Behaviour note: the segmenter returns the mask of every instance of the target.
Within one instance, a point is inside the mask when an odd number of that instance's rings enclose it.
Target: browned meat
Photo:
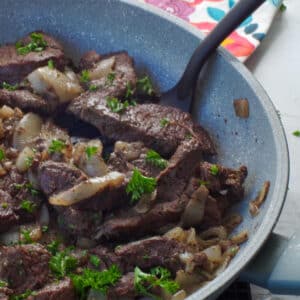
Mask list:
[[[49,270],[48,266],[50,258],[50,254],[41,245],[35,244],[29,244],[31,245],[12,246],[10,247],[0,246],[0,279],[8,283],[8,287],[14,291],[14,294],[20,294],[28,290],[38,289],[46,283],[49,277]]]
[[[116,285],[110,288],[107,293],[107,300],[124,299],[122,298],[130,300],[131,299],[135,299],[135,296],[137,296],[134,285],[134,274],[135,273],[131,272],[121,277],[123,278],[121,278],[116,284]]]
[[[38,179],[40,183],[41,189],[47,196],[49,196],[58,192],[69,189],[71,187],[79,183],[87,178],[86,175],[77,168],[65,163],[51,161],[47,161],[42,163],[39,167],[38,175]]]
[[[4,89],[0,89],[0,105],[7,105],[13,107],[17,107],[25,111],[31,111],[40,113],[44,114],[48,114],[52,113],[55,109],[56,105],[53,101],[47,101],[41,97],[33,93],[28,90],[19,90],[11,91]]]
[[[69,278],[66,278],[58,282],[54,282],[46,285],[42,289],[35,291],[34,295],[29,296],[27,299],[30,300],[74,300],[76,299],[75,292],[72,282]]]
[[[59,42],[52,37],[42,32],[44,40],[47,42],[47,47],[43,51],[39,52],[30,52],[26,55],[22,55],[18,54],[15,45],[8,45],[0,47],[0,82],[16,83],[20,81],[27,75],[35,69],[39,67],[47,64],[48,60],[52,59],[54,62],[56,67],[62,69],[66,62],[62,46]],[[31,42],[30,34],[21,40],[24,44]]]
[[[0,232],[4,232],[14,225],[16,225],[17,224],[19,220],[19,216],[14,212],[14,204],[11,196],[6,192],[2,190],[0,190]]]
[[[101,57],[98,53],[93,50],[91,51],[89,51],[83,54],[84,55],[80,58],[79,67],[80,70],[89,69],[93,67],[94,65],[95,64],[100,61]]]
[[[247,175],[247,166],[241,166],[238,170],[227,168],[221,165],[216,165],[218,171],[216,175],[213,175],[211,169],[213,164],[206,162],[202,162],[199,166],[196,171],[197,175],[199,175],[200,179],[205,182],[205,184],[211,193],[213,195],[220,194],[220,191],[224,191],[229,201],[237,201],[242,199],[244,195],[244,189],[243,184]]]

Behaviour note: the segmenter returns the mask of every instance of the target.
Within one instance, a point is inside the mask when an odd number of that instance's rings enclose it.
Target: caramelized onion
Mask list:
[[[19,122],[16,127],[14,131],[13,138],[13,147],[19,150],[22,150],[34,137],[38,136],[41,130],[42,124],[42,119],[37,115],[33,113],[27,113]]]
[[[47,66],[37,69],[28,75],[28,80],[36,93],[43,94],[55,94],[59,99],[61,103],[69,102],[69,101],[77,96],[83,92],[83,90],[78,81],[76,76],[72,77],[69,70],[67,71],[67,75],[63,73],[56,69],[52,69]]]
[[[216,245],[209,247],[202,251],[202,252],[206,254],[207,258],[211,261],[215,263],[221,263],[223,259],[222,256],[222,251],[220,245]]]
[[[4,105],[0,108],[0,119],[3,119],[4,120],[9,118],[13,116],[14,115],[14,111],[11,107]]]
[[[105,189],[109,187],[119,187],[123,183],[124,179],[124,175],[118,172],[111,172],[106,175],[102,177],[98,177],[90,178],[78,184],[67,190],[54,195],[49,198],[49,203],[60,206],[69,206],[81,201],[89,198],[99,193]]]
[[[89,76],[91,80],[104,78],[107,77],[108,74],[112,72],[115,62],[115,58],[113,55],[112,57],[105,59],[104,59],[99,62],[91,69],[89,69]]]

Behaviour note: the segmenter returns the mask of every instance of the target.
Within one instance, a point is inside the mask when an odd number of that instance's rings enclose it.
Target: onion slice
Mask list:
[[[69,206],[81,201],[89,198],[101,192],[107,188],[111,188],[118,187],[124,182],[125,176],[118,172],[111,172],[104,176],[98,177],[90,178],[78,184],[67,190],[54,195],[49,198],[49,203],[53,205],[64,206]]]

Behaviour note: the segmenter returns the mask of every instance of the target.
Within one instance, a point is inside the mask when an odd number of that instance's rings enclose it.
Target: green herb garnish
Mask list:
[[[120,279],[122,275],[119,269],[116,265],[112,265],[111,267],[106,270],[102,271],[97,271],[89,269],[88,268],[84,269],[82,274],[78,275],[74,274],[70,276],[71,278],[77,294],[78,294],[80,300],[86,299],[89,288],[100,292],[104,294],[107,292],[108,288],[112,286]]]
[[[90,258],[90,262],[93,266],[98,267],[100,266],[101,260],[95,255],[91,255]]]
[[[39,194],[39,191],[33,188],[33,185],[31,183],[19,184],[15,183],[14,186],[15,188],[20,190],[24,188],[29,192],[31,193],[31,195],[35,196]]]
[[[28,212],[29,213],[33,213],[36,208],[36,204],[33,202],[29,200],[23,200],[21,203],[20,207],[24,210]]]
[[[94,155],[97,153],[98,149],[98,147],[96,146],[90,146],[86,147],[85,151],[88,158],[89,159]]]
[[[31,167],[33,163],[33,159],[35,158],[31,157],[28,157],[25,159],[25,163],[28,168],[30,168]]]
[[[49,68],[50,69],[54,69],[54,61],[51,59],[47,61],[49,62],[47,63]]]
[[[143,176],[139,170],[134,168],[133,173],[133,174],[126,188],[126,192],[127,194],[131,194],[131,203],[138,201],[143,194],[148,194],[152,193],[155,189],[157,184],[157,182],[156,178]]]
[[[149,150],[146,154],[146,159],[145,157],[146,162],[151,164],[159,168],[163,169],[167,167],[167,160],[163,159],[160,155],[160,154],[153,150]]]
[[[176,293],[180,288],[178,283],[171,279],[171,273],[167,269],[160,267],[152,268],[149,273],[143,272],[139,267],[135,267],[134,274],[134,285],[135,289],[140,295],[147,296],[151,297],[157,300],[161,298],[151,293],[151,289],[158,287],[162,288],[165,291],[170,294]]]
[[[96,85],[93,84],[89,85],[89,91],[96,91],[100,88]]]
[[[49,244],[47,246],[47,250],[53,255],[55,255],[58,251],[58,250],[60,243],[58,240],[54,240]]]
[[[209,185],[209,181],[199,180],[199,185],[202,186],[200,185],[207,186]]]
[[[31,231],[29,230],[21,230],[21,233],[25,244],[29,244],[33,242],[31,236]]]
[[[26,299],[30,296],[32,296],[36,295],[36,292],[35,291],[27,290],[23,293],[18,295],[14,295],[10,296],[10,298],[8,299],[13,300],[22,300]]]
[[[126,89],[125,98],[127,99],[131,99],[134,94],[134,91],[131,86],[130,82],[129,81],[126,85]]]
[[[110,72],[107,76],[106,80],[106,84],[108,85],[112,85],[115,79],[116,75],[114,72]]]
[[[8,285],[8,283],[2,280],[0,280],[0,288],[5,287],[9,286]]]
[[[297,137],[300,137],[300,131],[298,130],[297,130],[293,132],[293,135]]]
[[[82,70],[80,78],[80,80],[82,83],[86,83],[90,81],[90,74],[88,70]]]
[[[165,118],[164,118],[160,120],[160,125],[161,127],[165,127],[170,123],[169,119]]]
[[[215,176],[217,176],[219,172],[219,169],[217,165],[213,164],[214,165],[211,165],[210,169],[210,173]]]
[[[107,107],[113,112],[117,113],[121,113],[129,106],[135,106],[136,104],[136,102],[135,101],[131,101],[125,100],[127,101],[121,102],[118,98],[112,97],[107,97],[106,102]]]
[[[47,225],[43,225],[41,229],[43,231],[41,232],[45,232],[44,233],[48,231],[48,229],[49,229]]]
[[[14,90],[18,89],[18,84],[14,85],[11,85],[5,82],[3,82],[2,85],[3,89],[5,89],[11,91],[16,91]]]
[[[78,263],[77,259],[69,254],[69,249],[65,249],[64,251],[60,252],[56,252],[51,258],[49,262],[49,265],[50,269],[54,275],[58,278],[62,278],[69,274],[77,268],[78,264]]]
[[[4,160],[5,158],[5,153],[3,149],[1,147],[0,150],[0,161]]]
[[[187,133],[185,136],[185,139],[189,140],[193,139],[191,138],[193,137],[191,133]]]
[[[285,4],[283,2],[280,6],[280,8],[279,8],[281,12],[284,12],[287,8]]]
[[[154,92],[153,86],[149,77],[147,76],[144,77],[137,80],[137,88],[145,93],[149,95],[152,95]]]
[[[63,141],[55,139],[53,139],[51,143],[51,145],[50,145],[48,150],[51,154],[56,152],[57,153],[61,153],[63,149],[67,148],[66,147],[66,143]]]
[[[4,209],[8,208],[8,203],[7,202],[3,202],[2,204],[1,202],[1,207]]]
[[[47,46],[47,42],[44,39],[42,34],[34,32],[30,34],[31,40],[32,41],[25,45],[21,42],[20,41],[16,43],[16,45],[17,53],[21,55],[25,55],[29,53],[30,52],[39,52],[43,51],[46,47]]]

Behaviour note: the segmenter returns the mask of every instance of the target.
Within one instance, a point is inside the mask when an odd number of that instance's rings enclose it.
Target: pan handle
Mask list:
[[[289,239],[278,234],[272,233],[270,237],[265,244],[257,256],[253,259],[242,273],[241,276],[241,280],[253,283],[269,290],[274,294],[289,295],[300,295],[300,233],[295,234]]]

